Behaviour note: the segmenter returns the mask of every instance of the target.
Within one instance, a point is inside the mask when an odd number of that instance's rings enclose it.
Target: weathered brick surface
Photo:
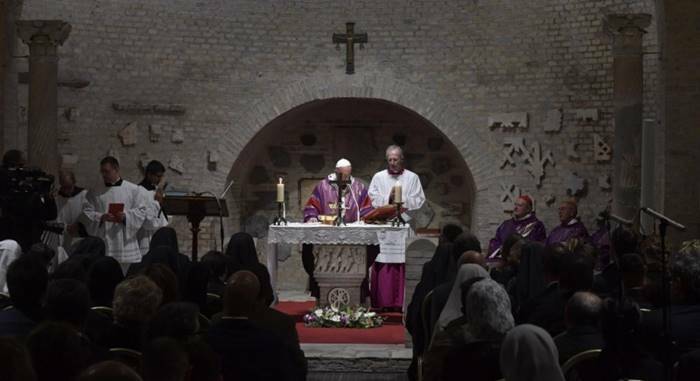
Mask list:
[[[384,99],[413,110],[433,124],[455,144],[469,168],[476,188],[471,226],[485,242],[505,216],[499,204],[500,183],[514,183],[540,200],[549,195],[565,198],[563,175],[572,170],[587,180],[587,191],[580,204],[581,214],[588,225],[612,196],[598,187],[599,174],[613,172],[610,163],[596,163],[592,156],[592,133],[600,134],[611,144],[613,136],[612,113],[611,41],[602,21],[608,13],[650,13],[656,17],[652,0],[617,0],[585,1],[563,0],[509,1],[374,1],[346,3],[331,1],[266,2],[249,0],[196,2],[181,0],[153,1],[25,0],[22,18],[61,18],[74,24],[72,34],[61,50],[61,76],[89,79],[92,85],[82,90],[59,89],[59,106],[81,109],[78,121],[61,120],[61,152],[78,154],[77,175],[86,186],[97,182],[96,161],[112,147],[119,152],[128,179],[140,177],[137,161],[143,151],[166,162],[174,152],[186,161],[184,174],[169,173],[171,185],[184,189],[221,191],[238,156],[257,131],[285,112],[312,100],[339,97],[362,97]],[[499,169],[503,137],[519,135],[552,151],[557,165],[548,167],[540,189],[523,167]],[[356,30],[369,33],[369,44],[362,50],[356,50],[356,75],[344,75],[344,46],[337,52],[330,41],[332,32],[343,32],[345,21],[356,21]],[[111,104],[116,101],[183,104],[187,110],[183,116],[130,115],[113,111]],[[645,118],[657,119],[658,56],[645,57]],[[506,132],[487,128],[487,119],[492,113],[529,112],[530,126],[526,132]],[[140,141],[133,147],[121,147],[116,132],[133,120],[139,123]],[[547,111],[558,108],[564,109],[563,127],[559,133],[544,133],[543,125]],[[598,122],[577,122],[570,110],[577,108],[597,108],[601,114]],[[540,201],[538,212],[550,228],[556,223],[556,204],[549,207]],[[644,41],[646,51],[658,51],[655,18]],[[150,143],[146,129],[151,122],[165,126],[160,142]],[[221,157],[216,172],[207,170],[207,149],[219,149]],[[566,145],[577,141],[580,161],[570,161],[566,155]],[[170,143],[170,130],[184,128],[185,143]],[[20,87],[20,101],[26,99],[26,87]],[[238,221],[234,218],[227,230],[237,229]],[[240,207],[229,199],[234,216]]]

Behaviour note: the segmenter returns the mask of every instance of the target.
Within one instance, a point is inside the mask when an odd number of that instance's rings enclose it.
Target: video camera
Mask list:
[[[55,179],[54,176],[42,171],[41,169],[35,168],[27,168],[19,167],[17,168],[10,168],[6,169],[6,179],[7,183],[5,186],[8,194],[13,195],[31,194],[48,195],[51,191]]]

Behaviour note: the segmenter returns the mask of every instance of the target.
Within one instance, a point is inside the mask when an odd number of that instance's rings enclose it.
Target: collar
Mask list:
[[[571,226],[577,223],[578,223],[578,221],[576,217],[572,218],[568,223],[562,225],[568,226]]]
[[[119,180],[114,183],[109,183],[105,182],[105,186],[108,187],[112,187],[121,186],[123,182],[123,179],[120,178]]]
[[[144,179],[140,184],[139,182],[139,186],[141,186],[147,190],[152,191],[156,190],[156,186],[152,184],[149,182],[144,178]]]
[[[85,189],[75,186],[72,192],[68,194],[69,193],[65,193],[60,190],[58,192],[59,195],[65,198],[71,198],[77,195],[83,191]]]
[[[389,175],[396,177],[402,175],[405,169],[406,168],[401,168],[401,170],[399,171],[393,171],[389,168],[387,168],[387,171]]]
[[[534,212],[531,212],[520,218],[513,217],[514,220],[517,221],[523,221],[528,219],[534,215]]]

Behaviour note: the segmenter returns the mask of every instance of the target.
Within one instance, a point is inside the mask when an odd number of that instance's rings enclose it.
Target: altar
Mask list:
[[[321,305],[361,304],[360,289],[362,282],[366,275],[366,245],[379,245],[381,254],[399,263],[405,262],[406,242],[413,232],[409,226],[399,226],[353,223],[343,226],[335,226],[318,223],[290,223],[286,225],[270,225],[268,233],[267,267],[270,273],[273,289],[277,288],[278,244],[313,244],[314,263],[315,265],[314,276],[319,284],[321,297],[319,301]]]

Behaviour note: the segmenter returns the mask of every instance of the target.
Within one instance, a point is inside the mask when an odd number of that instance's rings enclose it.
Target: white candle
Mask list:
[[[277,193],[277,200],[275,200],[279,203],[284,203],[285,199],[284,194],[285,190],[285,186],[283,182],[283,180],[280,176],[279,181],[280,182],[276,185]]]
[[[402,187],[400,183],[400,182],[397,181],[394,187],[394,203],[401,203],[402,201]]]

